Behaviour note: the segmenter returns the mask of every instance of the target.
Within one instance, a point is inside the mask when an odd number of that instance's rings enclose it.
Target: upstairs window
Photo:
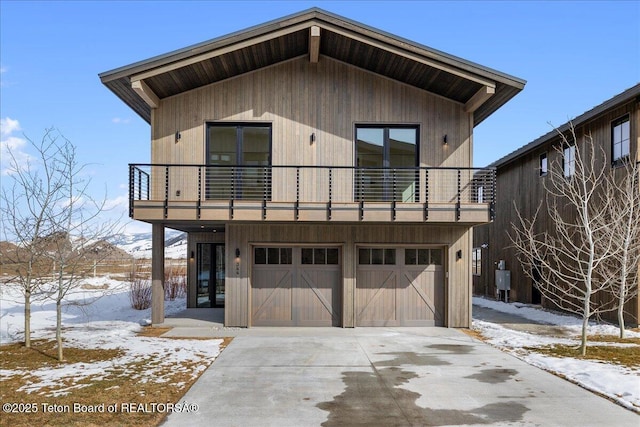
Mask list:
[[[419,131],[417,126],[399,126],[357,125],[355,131],[356,140],[355,144],[357,172],[356,172],[355,201],[384,201],[417,202],[419,177],[416,168],[418,164],[418,139]]]
[[[612,125],[612,163],[615,165],[620,163],[629,158],[630,154],[630,126],[629,115],[613,122]]]
[[[570,145],[564,147],[563,154],[563,171],[564,177],[572,177],[575,173],[575,145]]]
[[[546,151],[545,153],[540,154],[539,165],[539,175],[542,176],[546,176],[548,172],[548,159]]]

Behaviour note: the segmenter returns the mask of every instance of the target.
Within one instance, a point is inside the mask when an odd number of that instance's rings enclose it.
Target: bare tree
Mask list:
[[[56,277],[50,292],[51,298],[56,302],[56,334],[58,359],[63,361],[62,320],[62,304],[69,295],[80,287],[83,278],[89,274],[98,258],[105,259],[109,254],[108,250],[99,251],[97,244],[112,236],[116,230],[117,222],[111,221],[104,221],[101,217],[106,209],[106,198],[95,199],[89,195],[90,179],[84,179],[84,171],[87,165],[78,164],[76,147],[68,140],[61,135],[59,145],[59,170],[60,180],[63,184],[60,189],[61,201],[56,208],[48,212],[50,220],[59,232],[49,238],[50,255],[56,265]]]
[[[9,166],[3,183],[9,181],[8,185],[3,185],[0,200],[0,209],[3,238],[13,240],[16,244],[15,248],[5,244],[2,255],[3,261],[14,275],[12,282],[17,282],[24,297],[24,344],[28,349],[31,345],[31,305],[32,299],[41,287],[50,277],[51,262],[47,256],[47,246],[46,237],[55,232],[56,226],[49,215],[62,200],[63,178],[59,173],[61,167],[60,148],[54,133],[51,129],[46,131],[39,143],[26,138],[36,155],[24,158],[7,145],[5,153]]]
[[[597,149],[590,135],[584,135],[583,144],[578,146],[575,128],[571,125],[566,133],[559,133],[561,144],[555,148],[559,155],[552,161],[545,184],[546,200],[542,201],[532,217],[527,218],[516,208],[518,221],[512,224],[511,240],[518,252],[518,256],[526,274],[531,277],[543,296],[562,310],[581,315],[582,327],[580,353],[586,355],[588,321],[591,317],[612,309],[613,303],[603,303],[604,298],[595,298],[611,288],[611,278],[605,264],[613,257],[616,250],[615,237],[606,226],[610,200],[603,189],[606,176],[607,163],[603,150]],[[547,230],[539,224],[541,211],[545,205],[550,225]]]
[[[605,230],[613,236],[615,245],[615,256],[609,259],[606,265],[608,269],[607,275],[612,279],[611,291],[617,301],[616,307],[620,334],[620,338],[625,338],[624,306],[629,300],[638,295],[637,276],[640,263],[640,222],[638,218],[640,214],[640,163],[629,160],[610,173],[605,182],[606,196],[610,201],[608,205],[609,210],[605,219],[604,226]]]
[[[63,360],[62,323],[62,303],[72,292],[80,287],[82,279],[91,269],[96,259],[110,255],[106,250],[101,251],[96,243],[105,240],[115,232],[119,221],[104,221],[101,217],[105,210],[106,197],[100,200],[93,199],[89,193],[90,180],[84,178],[86,165],[79,165],[75,146],[57,131],[49,128],[39,144],[30,143],[38,159],[37,164],[21,164],[14,154],[11,158],[11,175],[13,182],[11,189],[2,193],[2,207],[3,221],[19,243],[16,253],[21,255],[17,257],[16,281],[20,283],[25,297],[25,345],[30,346],[30,298],[36,288],[56,302],[56,336],[59,360]],[[51,270],[55,275],[51,282]],[[46,270],[42,265],[50,266]]]

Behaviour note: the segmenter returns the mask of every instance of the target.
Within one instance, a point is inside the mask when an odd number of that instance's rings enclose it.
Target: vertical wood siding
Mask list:
[[[152,125],[152,163],[205,164],[206,121],[272,122],[272,165],[293,165],[354,166],[354,130],[356,124],[369,123],[398,124],[416,124],[420,126],[420,166],[471,166],[471,150],[472,116],[464,111],[463,105],[412,87],[322,56],[320,63],[312,64],[305,58],[299,58],[162,100],[158,109],[154,110]],[[170,195],[172,199],[197,200],[197,187],[192,178],[177,169],[171,177]],[[335,177],[335,201],[348,200],[352,197],[351,173],[345,173]],[[300,189],[302,197],[308,194],[327,194],[327,179],[300,180],[307,185]],[[273,178],[273,200],[294,190],[277,175],[294,172],[275,171]],[[164,188],[156,187],[154,193],[163,194]],[[443,138],[446,133],[448,144],[443,146]],[[175,133],[180,132],[181,138],[176,142]],[[315,141],[311,142],[311,134],[315,134]],[[182,195],[175,196],[178,189]],[[325,171],[310,171],[319,174]]]
[[[298,245],[308,243],[332,245],[341,247],[342,261],[342,327],[356,327],[356,287],[357,245],[392,245],[398,247],[405,245],[424,245],[445,247],[442,271],[433,274],[449,274],[444,280],[445,286],[443,291],[445,303],[443,317],[443,325],[451,327],[470,327],[471,284],[470,255],[471,230],[464,226],[390,225],[333,225],[313,224],[309,225],[293,224],[289,225],[279,224],[246,223],[240,224],[227,224],[226,235],[228,253],[233,254],[236,248],[240,248],[241,256],[236,269],[236,259],[231,256],[227,258],[225,325],[230,326],[250,326],[252,245],[274,245],[283,244]],[[455,255],[458,250],[463,251],[463,259],[457,261]]]
[[[474,278],[476,293],[491,295],[495,295],[495,284],[494,271],[499,260],[505,260],[507,269],[511,270],[511,300],[531,303],[533,282],[525,274],[517,259],[517,255],[511,244],[508,234],[512,228],[511,224],[517,222],[515,204],[525,217],[532,217],[539,204],[545,202],[545,191],[543,186],[548,177],[541,177],[539,173],[539,158],[542,153],[548,153],[549,167],[562,167],[561,159],[555,148],[561,143],[557,138],[497,170],[497,187],[496,218],[494,222],[486,225],[476,226],[474,246],[479,248],[482,243],[489,243],[489,248],[483,251],[482,276]],[[604,167],[611,168],[611,122],[628,114],[630,121],[630,146],[631,158],[640,160],[640,153],[638,149],[640,142],[640,114],[637,101],[631,100],[625,104],[612,109],[587,123],[578,126],[577,135],[580,139],[577,145],[583,154],[582,135],[590,133],[594,141],[602,146],[607,156]],[[640,302],[637,297],[628,303],[625,310],[628,315],[627,321],[637,324],[640,317]],[[543,205],[535,231],[550,230],[553,226]],[[603,314],[604,319],[616,320],[615,312]],[[555,307],[551,302],[542,300],[545,307]],[[622,167],[615,172],[619,174],[625,173]],[[605,300],[610,297],[602,296]]]

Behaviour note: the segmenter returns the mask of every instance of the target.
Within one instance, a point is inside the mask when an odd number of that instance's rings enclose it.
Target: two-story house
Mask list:
[[[572,165],[576,150],[580,150],[585,162],[589,161],[584,136],[590,135],[599,153],[601,147],[606,156],[605,167],[613,169],[615,174],[620,178],[627,174],[627,169],[622,166],[626,163],[640,161],[640,83],[578,116],[569,123],[564,124],[489,165],[496,169],[496,208],[497,214],[494,222],[476,227],[474,231],[474,290],[475,294],[492,296],[496,294],[496,276],[494,272],[500,260],[504,260],[506,269],[510,271],[510,300],[538,304],[555,309],[556,305],[552,300],[545,300],[537,289],[533,280],[523,270],[509,236],[513,224],[519,224],[516,211],[516,206],[524,218],[532,218],[539,205],[546,197],[545,182],[549,179],[550,167],[562,168],[563,174],[568,177],[573,173]],[[640,318],[640,301],[637,296],[625,305],[625,321],[637,325]],[[554,228],[551,218],[543,211],[538,218],[536,232],[552,232]],[[568,140],[574,145],[566,145],[557,132],[568,132],[570,124],[574,125],[577,141]],[[594,298],[594,302],[607,303],[613,297],[609,294],[599,292]],[[602,315],[605,319],[616,320],[616,312],[612,311]],[[640,287],[640,265],[637,265],[637,283],[634,288]],[[600,160],[595,166],[601,166]]]
[[[224,306],[226,326],[283,325],[313,326],[440,325],[451,327],[470,327],[472,274],[471,269],[472,227],[493,220],[493,170],[471,168],[473,129],[524,88],[525,81],[321,10],[311,9],[248,29],[100,74],[101,81],[151,126],[151,164],[130,164],[130,216],[153,225],[153,323],[163,322],[163,240],[165,226],[188,232],[188,307]]]

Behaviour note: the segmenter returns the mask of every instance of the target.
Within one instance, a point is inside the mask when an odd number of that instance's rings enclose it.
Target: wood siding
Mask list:
[[[472,114],[464,112],[464,105],[325,57],[316,64],[311,64],[305,56],[162,100],[153,114],[151,162],[158,164],[205,164],[206,122],[259,122],[272,124],[272,165],[299,165],[354,166],[354,132],[356,124],[403,124],[420,125],[420,166],[471,167]],[[197,200],[197,186],[192,177],[178,176],[170,176],[170,200]],[[351,173],[334,177],[336,201],[341,193],[345,201],[351,201],[353,185]],[[283,199],[292,189],[281,174],[294,172],[281,170],[273,176],[273,200]],[[327,193],[327,179],[303,179],[306,185],[300,189],[301,195]],[[164,198],[165,185],[153,185],[152,199]],[[153,173],[156,183],[164,172],[159,170]],[[446,133],[448,144],[441,143]],[[176,141],[176,132],[180,133],[180,139]],[[311,134],[315,134],[315,141],[311,141]],[[309,173],[327,173],[322,170]]]
[[[251,283],[252,246],[302,245],[312,243],[317,245],[336,246],[341,247],[342,284],[342,316],[341,323],[343,327],[355,327],[357,247],[363,245],[422,246],[426,245],[444,247],[443,261],[444,287],[444,302],[443,325],[451,327],[470,327],[471,285],[470,255],[471,233],[470,228],[463,226],[389,225],[333,225],[317,224],[311,225],[246,223],[244,224],[228,224],[225,234],[228,254],[234,253],[237,247],[241,252],[240,258],[227,257],[225,325],[245,327],[253,325],[250,314],[252,282]],[[462,251],[463,259],[456,259],[456,251]]]
[[[489,244],[488,248],[482,250],[482,276],[474,276],[474,293],[493,297],[496,291],[495,286],[494,271],[499,260],[505,260],[507,269],[511,271],[511,300],[528,303],[532,302],[533,281],[526,276],[517,259],[517,255],[511,244],[508,234],[512,228],[511,224],[518,222],[514,204],[525,217],[531,217],[539,205],[545,201],[545,191],[543,186],[548,177],[540,176],[539,169],[540,154],[547,153],[550,167],[562,167],[560,156],[555,147],[561,142],[556,137],[532,151],[497,169],[496,216],[494,223],[474,227],[474,247],[479,247],[483,244]],[[632,161],[640,161],[640,153],[638,149],[640,142],[640,115],[639,104],[634,98],[621,105],[618,105],[593,119],[576,127],[578,138],[590,133],[594,141],[601,145],[607,155],[605,168],[611,167],[611,123],[628,114],[630,119],[630,149]],[[637,324],[640,317],[640,300],[636,297],[625,306],[626,320],[633,324]],[[543,207],[538,219],[536,231],[550,230],[553,226]],[[615,311],[602,315],[606,319],[616,321]],[[543,305],[550,308],[555,307],[551,302],[543,300]],[[584,153],[584,148],[579,139],[577,146]],[[617,173],[624,174],[624,168],[618,168]],[[601,298],[609,299],[609,295]]]

